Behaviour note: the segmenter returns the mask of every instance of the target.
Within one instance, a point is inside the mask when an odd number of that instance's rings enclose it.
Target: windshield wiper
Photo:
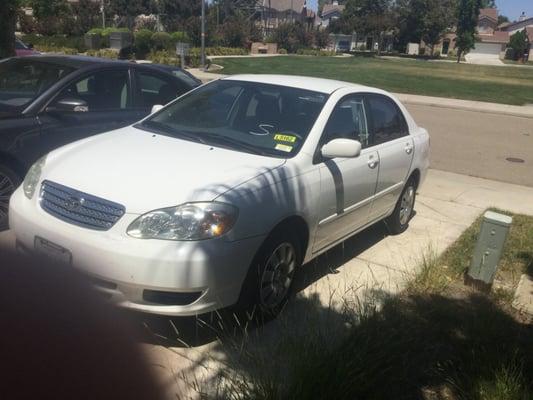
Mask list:
[[[201,143],[206,144],[205,140],[202,139],[199,135],[189,132],[181,130],[176,130],[167,125],[153,121],[145,121],[135,126],[137,126],[160,134],[167,135],[171,135],[175,137],[180,137],[192,141]]]
[[[218,144],[222,144],[231,149],[233,148],[237,149],[241,149],[257,155],[267,155],[266,152],[260,150],[256,147],[250,144],[234,139],[230,137],[216,134],[207,132],[202,132],[200,135],[208,138]]]

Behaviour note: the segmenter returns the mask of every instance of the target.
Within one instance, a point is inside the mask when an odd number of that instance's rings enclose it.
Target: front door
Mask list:
[[[47,152],[66,144],[94,135],[126,126],[138,120],[139,116],[133,107],[129,68],[120,68],[90,73],[70,83],[59,94],[49,106],[47,111],[42,112],[38,117],[41,124],[41,149]],[[64,111],[54,108],[54,104],[65,98],[83,100],[88,107],[80,107],[72,111]]]
[[[414,142],[409,133],[409,129],[402,112],[394,101],[388,97],[377,94],[366,94],[367,115],[369,115],[369,127],[371,135],[372,149],[377,150],[379,157],[379,178],[370,216],[372,220],[382,217],[393,209],[405,185],[413,158],[414,150]]]
[[[349,235],[368,223],[370,209],[378,178],[379,160],[377,151],[368,148],[369,144],[368,127],[364,103],[362,97],[358,95],[349,95],[340,100],[329,119],[318,148],[333,139],[340,138],[346,138],[360,141],[363,149],[357,158],[319,159],[319,168],[321,181],[320,204],[318,224],[313,250],[316,252]]]

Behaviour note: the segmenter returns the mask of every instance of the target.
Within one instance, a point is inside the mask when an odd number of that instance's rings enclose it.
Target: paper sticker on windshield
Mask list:
[[[288,152],[288,153],[292,151],[293,147],[293,146],[286,145],[282,144],[277,144],[275,147],[276,150],[279,150],[284,152]]]
[[[280,134],[276,134],[274,137],[275,142],[276,141],[279,141],[291,143],[295,143],[297,138],[296,136]]]

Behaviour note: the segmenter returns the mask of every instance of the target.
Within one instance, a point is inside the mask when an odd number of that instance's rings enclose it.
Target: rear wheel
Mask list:
[[[267,239],[258,252],[253,261],[241,290],[241,294],[237,305],[237,309],[246,311],[249,318],[267,320],[276,316],[287,302],[290,294],[295,273],[301,262],[301,250],[297,236],[288,232],[278,232],[273,234]]]
[[[12,170],[6,166],[0,164],[0,231],[6,230],[8,227],[8,216],[9,200],[11,196],[20,183],[20,179],[18,175]]]
[[[385,220],[388,229],[391,234],[399,234],[404,232],[407,228],[410,220],[413,214],[416,197],[416,180],[411,177],[405,186],[392,214]]]

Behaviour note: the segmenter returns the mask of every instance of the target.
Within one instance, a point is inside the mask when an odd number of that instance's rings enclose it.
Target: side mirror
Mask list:
[[[339,158],[355,158],[359,156],[362,150],[362,146],[360,142],[356,140],[346,139],[334,139],[324,145],[321,149],[321,153],[323,157],[328,159]]]
[[[52,111],[59,112],[57,111],[76,112],[88,112],[89,108],[87,104],[84,100],[76,98],[70,97],[66,97],[57,101],[47,108],[46,111],[50,112]]]
[[[153,114],[157,112],[163,108],[165,106],[157,104],[155,106],[154,104],[151,110],[151,114]]]

